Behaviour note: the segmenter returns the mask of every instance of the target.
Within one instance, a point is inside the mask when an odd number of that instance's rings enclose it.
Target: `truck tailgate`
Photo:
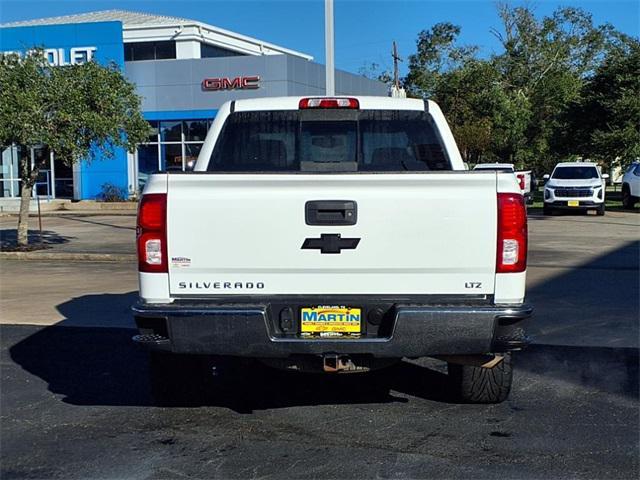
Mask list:
[[[225,295],[366,294],[399,295],[430,294],[490,294],[494,293],[497,213],[495,173],[441,172],[422,174],[341,174],[321,175],[289,174],[168,174],[167,220],[170,292],[173,297]],[[306,225],[305,202],[319,200],[355,201],[357,205],[357,221],[355,225]],[[342,239],[360,239],[355,248],[342,250],[339,254],[323,253],[317,248],[301,249],[306,239],[322,241],[321,235],[340,234]]]

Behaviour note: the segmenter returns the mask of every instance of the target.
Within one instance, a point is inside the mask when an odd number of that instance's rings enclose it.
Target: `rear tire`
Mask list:
[[[481,404],[500,403],[507,399],[510,393],[512,384],[513,372],[511,352],[503,353],[504,358],[499,364],[492,368],[485,368],[466,365],[448,364],[448,371],[453,391],[457,400],[467,403],[477,403]]]

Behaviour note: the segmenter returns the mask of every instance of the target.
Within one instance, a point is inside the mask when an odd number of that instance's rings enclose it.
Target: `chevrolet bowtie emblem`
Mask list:
[[[321,254],[340,254],[342,249],[355,249],[359,243],[360,238],[342,238],[340,234],[321,234],[320,238],[306,238],[301,248],[304,249],[319,249]]]

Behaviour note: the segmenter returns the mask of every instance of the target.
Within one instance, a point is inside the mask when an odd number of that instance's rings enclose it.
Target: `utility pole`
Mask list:
[[[397,46],[395,40],[393,42],[393,49],[392,54],[394,65],[394,85],[396,89],[400,89],[399,80],[398,65],[398,61],[402,61],[402,60],[399,56],[397,50]]]
[[[392,54],[394,65],[394,71],[393,84],[391,88],[391,96],[395,98],[406,98],[406,93],[404,89],[400,87],[399,78],[399,73],[398,62],[402,60],[398,54],[396,42],[393,40],[392,50]]]
[[[334,23],[333,0],[325,0],[325,37],[326,63],[325,67],[326,81],[326,96],[335,96],[335,74],[334,51]]]

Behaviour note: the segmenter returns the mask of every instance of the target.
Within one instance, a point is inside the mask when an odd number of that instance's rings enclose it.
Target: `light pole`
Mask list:
[[[334,25],[333,0],[325,0],[325,39],[326,61],[325,69],[326,79],[326,96],[335,96],[335,75],[334,52]]]

